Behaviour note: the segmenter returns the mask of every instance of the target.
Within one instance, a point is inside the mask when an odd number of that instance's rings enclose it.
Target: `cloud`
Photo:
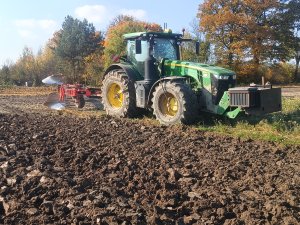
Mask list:
[[[132,16],[140,20],[146,19],[146,15],[147,15],[146,11],[141,9],[121,9],[120,12],[120,14]]]
[[[38,20],[34,19],[25,19],[21,20],[15,20],[14,23],[17,29],[17,32],[22,38],[27,39],[34,39],[38,38],[39,34],[43,33],[48,35],[53,33],[54,31],[58,29],[58,25],[56,21],[47,19]]]
[[[111,17],[108,12],[108,10],[105,6],[101,5],[83,5],[85,6],[77,7],[75,10],[75,15],[80,19],[86,19],[90,22],[97,24],[103,24],[107,23],[107,20],[111,18]]]
[[[19,28],[24,29],[48,29],[55,28],[57,25],[56,21],[52,20],[45,20],[47,19],[41,20],[29,19],[26,19],[22,20],[17,20],[13,23]]]
[[[49,29],[57,27],[57,25],[56,21],[52,20],[39,20],[38,23],[39,27],[43,29]]]

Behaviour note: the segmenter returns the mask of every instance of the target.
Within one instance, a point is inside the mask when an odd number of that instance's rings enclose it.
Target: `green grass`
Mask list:
[[[205,116],[205,120],[202,120],[197,126],[198,129],[208,131],[215,132],[232,136],[239,137],[247,139],[248,138],[259,140],[273,141],[279,144],[288,145],[300,145],[300,98],[283,98],[283,107],[282,112],[275,113],[263,116],[258,117],[250,116],[242,116],[235,120],[230,120],[230,119]]]

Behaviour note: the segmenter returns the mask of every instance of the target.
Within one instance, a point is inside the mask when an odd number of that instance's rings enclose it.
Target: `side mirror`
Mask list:
[[[137,40],[139,39],[135,40],[135,53],[137,54],[141,54],[142,53],[142,49],[141,40]]]
[[[196,55],[199,55],[200,53],[200,43],[198,40],[195,45],[197,46],[195,46],[196,48]]]

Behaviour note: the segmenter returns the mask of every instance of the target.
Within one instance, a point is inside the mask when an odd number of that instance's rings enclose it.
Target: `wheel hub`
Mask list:
[[[172,116],[172,117],[176,115],[178,111],[178,102],[174,95],[171,94],[171,93],[167,93],[163,95],[162,95],[159,102],[159,105],[162,113],[167,116]]]
[[[107,92],[108,100],[109,103],[112,107],[117,108],[121,108],[123,103],[123,93],[121,88],[119,84],[114,83],[110,85]]]

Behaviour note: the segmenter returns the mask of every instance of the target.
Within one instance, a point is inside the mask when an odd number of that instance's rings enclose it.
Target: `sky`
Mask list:
[[[96,29],[104,32],[113,18],[121,14],[130,15],[144,21],[158,23],[163,27],[166,22],[169,28],[176,32],[181,32],[182,28],[189,29],[190,24],[196,17],[198,7],[202,0],[187,0],[183,1],[165,0],[76,0],[0,0],[0,26],[1,30],[0,45],[0,66],[16,61],[20,56],[25,46],[30,48],[35,55],[46,43],[52,36],[55,31],[59,30],[66,16],[68,15],[81,20],[85,18],[96,27]]]

